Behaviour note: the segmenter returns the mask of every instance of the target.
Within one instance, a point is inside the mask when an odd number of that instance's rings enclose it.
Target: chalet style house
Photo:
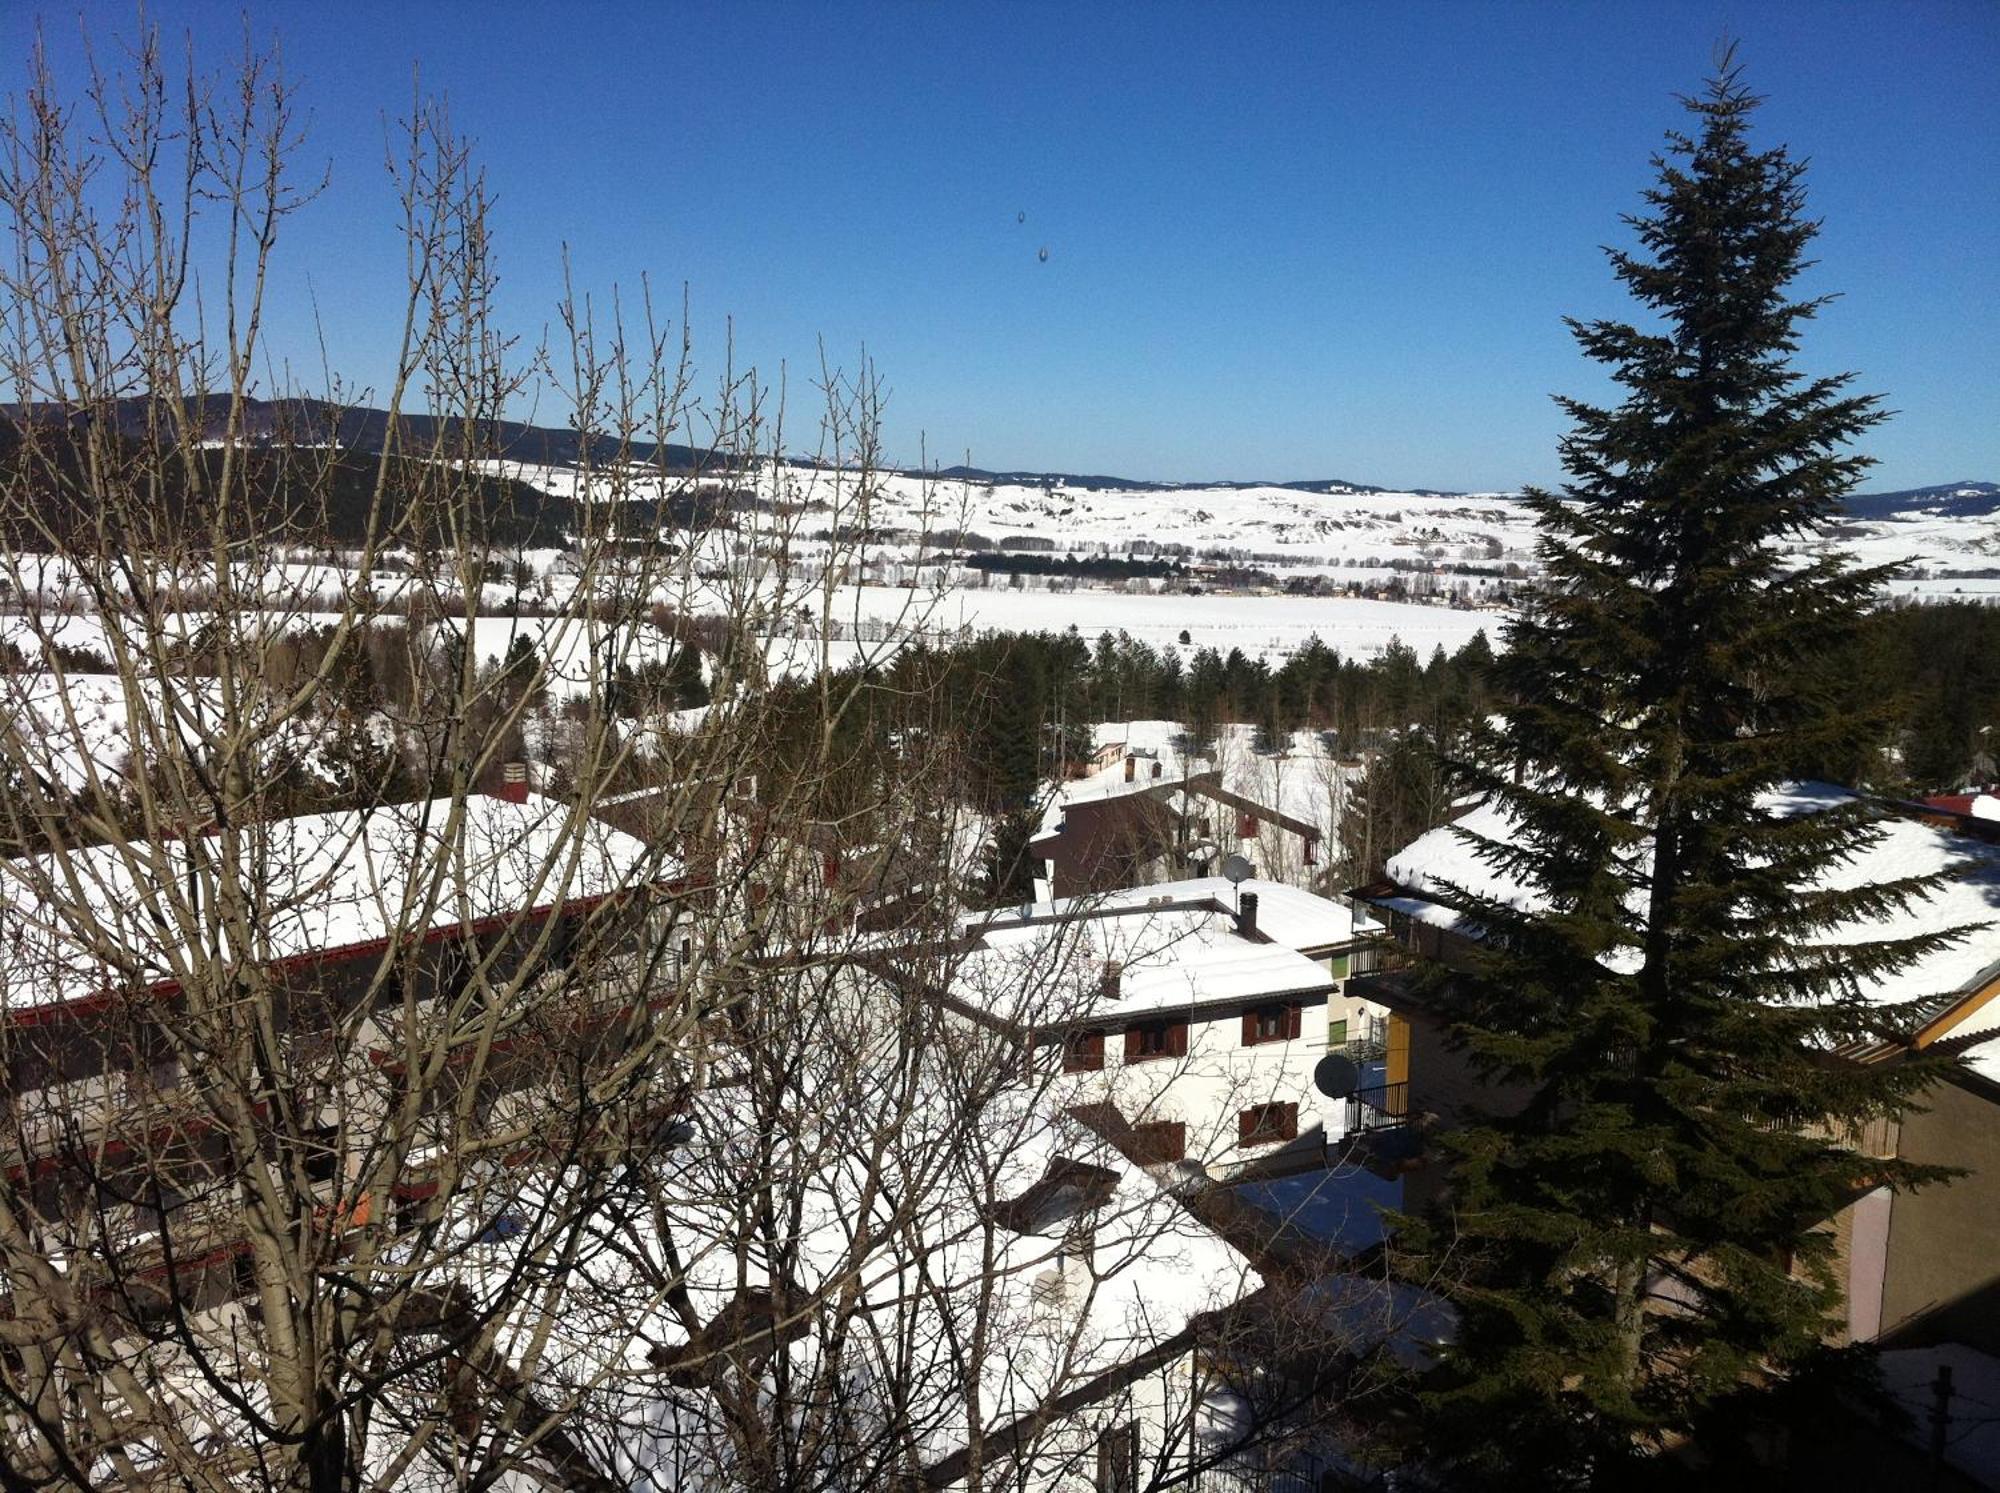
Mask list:
[[[621,964],[618,947],[641,945],[640,929],[670,916],[680,870],[631,838],[528,791],[517,771],[493,794],[281,819],[241,826],[239,852],[254,902],[243,914],[244,958],[270,986],[280,1040],[325,1053],[323,1093],[298,1099],[317,1104],[327,1137],[324,1177],[367,1145],[352,1132],[372,1102],[349,1086],[375,1075],[390,1083],[427,1011],[465,985],[476,965],[496,985],[530,957],[559,972],[588,946],[594,977],[537,1009],[540,1021],[495,1044],[479,1098],[480,1112],[503,1123],[510,1098],[546,1072],[551,1052],[596,1041],[606,1013],[643,999],[656,972]],[[84,1179],[116,1199],[119,1156],[144,1157],[148,1195],[111,1204],[104,1223],[128,1259],[143,1257],[147,1241],[171,1233],[177,1296],[203,1304],[238,1294],[241,1250],[222,1190],[203,1183],[222,1159],[171,1030],[198,957],[161,913],[164,886],[191,907],[214,895],[216,836],[202,834],[69,852],[66,867],[50,856],[6,863],[0,888],[0,1039],[5,1127],[0,1156],[12,1180],[54,1197]],[[394,1187],[398,1201],[425,1195],[424,1166],[414,1161]],[[150,1188],[162,1175],[185,1177],[186,1194]],[[67,873],[84,895],[46,898]],[[327,1047],[335,1030],[361,1045],[359,1053]]]
[[[1343,780],[1354,769],[1334,757],[1324,735],[1300,731],[1270,742],[1246,726],[1223,727],[1215,739],[1198,748],[1176,721],[1141,720],[1098,724],[1094,752],[1053,781],[1031,852],[1041,863],[1038,886],[1045,901],[1217,874],[1227,856],[1242,855],[1261,879],[1319,891],[1325,874],[1326,846],[1336,829]]]
[[[1315,1087],[1315,1069],[1332,1042],[1343,1051],[1380,1013],[1348,997],[1346,979],[1352,955],[1368,948],[1344,906],[1295,888],[1252,880],[1235,887],[1218,878],[1165,884],[983,916],[969,926],[949,989],[931,992],[965,1020],[1007,1034],[1062,1068],[1072,1104],[1154,1161],[1214,1175],[1323,1164],[1326,1146],[1361,1125],[1352,1094],[1330,1099]],[[1023,1007],[1018,992],[1032,986],[1052,994]]]
[[[1921,1108],[1873,1125],[1851,1140],[1867,1153],[1964,1169],[1961,1178],[1898,1195],[1883,1187],[1866,1193],[1825,1222],[1846,1280],[1845,1340],[1878,1343],[1886,1364],[1935,1364],[1943,1354],[2000,1386],[2000,821],[1939,804],[1884,804],[1883,836],[1831,874],[1844,887],[1957,869],[1959,874],[1886,926],[1837,929],[1834,938],[1852,940],[1970,927],[1972,935],[1864,986],[1862,995],[1887,1007],[1913,1002],[1924,1019],[1912,1030],[1830,1055],[1841,1062],[1896,1063],[1918,1054],[1956,1054],[1964,1062],[1924,1092]],[[1504,842],[1509,823],[1493,809],[1477,805],[1457,822],[1418,838],[1387,862],[1388,879],[1351,893],[1358,923],[1373,923],[1383,941],[1381,967],[1352,981],[1354,993],[1387,1012],[1387,1077],[1402,1088],[1398,1138],[1406,1155],[1424,1136],[1452,1127],[1470,1108],[1502,1113],[1521,1099],[1485,1079],[1446,1041],[1447,1017],[1429,986],[1408,977],[1414,963],[1454,964],[1481,938],[1481,931],[1452,904],[1454,887],[1530,905],[1528,892],[1504,885],[1457,830]],[[1416,1208],[1447,1182],[1437,1168],[1404,1160],[1407,1203]],[[1810,783],[1788,790],[1787,797],[1800,813],[1854,798],[1845,790]],[[1929,1411],[1930,1379],[1925,1371],[1909,1405],[1921,1425]]]
[[[1066,899],[1211,872],[1230,854],[1243,854],[1255,865],[1275,857],[1309,871],[1323,862],[1321,828],[1225,787],[1221,770],[1212,769],[1177,778],[1164,777],[1160,760],[1127,754],[1119,767],[1065,786],[1050,805],[1029,853],[1046,866],[1045,878],[1055,898]]]

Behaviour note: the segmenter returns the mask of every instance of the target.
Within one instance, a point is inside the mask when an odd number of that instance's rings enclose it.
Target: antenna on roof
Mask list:
[[[1242,903],[1241,884],[1254,875],[1254,866],[1246,857],[1236,852],[1225,857],[1221,865],[1221,874],[1236,890],[1237,911],[1240,916]]]

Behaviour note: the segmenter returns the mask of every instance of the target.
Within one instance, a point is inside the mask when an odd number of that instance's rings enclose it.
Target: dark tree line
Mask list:
[[[1072,631],[992,635],[947,646],[913,644],[871,675],[831,729],[841,766],[826,783],[828,817],[851,813],[880,794],[913,733],[952,735],[966,803],[996,821],[988,878],[995,897],[1025,896],[1030,884],[1024,856],[1041,786],[1086,760],[1095,722],[1164,718],[1183,723],[1193,755],[1213,753],[1224,724],[1252,723],[1260,750],[1276,750],[1293,731],[1317,731],[1361,773],[1343,824],[1335,880],[1350,885],[1380,877],[1386,856],[1447,816],[1455,791],[1444,761],[1465,752],[1473,728],[1513,700],[1483,632],[1452,655],[1435,648],[1427,660],[1399,641],[1372,658],[1345,656],[1315,638],[1277,663],[1232,649],[1158,647],[1120,632],[1090,641]],[[1824,700],[1833,728],[1792,749],[1791,773],[1898,796],[1948,791],[1994,773],[1992,755],[2000,727],[2000,608],[1956,603],[1885,608],[1864,614],[1850,633],[1797,664],[1802,684]],[[772,686],[781,698],[765,759],[777,773],[820,733],[817,686],[796,680]]]

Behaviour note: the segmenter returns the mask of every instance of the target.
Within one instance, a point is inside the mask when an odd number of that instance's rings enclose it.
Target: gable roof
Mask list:
[[[1955,944],[1932,951],[1898,971],[1873,978],[1861,988],[1865,998],[1884,1007],[1929,999],[1939,1008],[1910,1039],[1919,1047],[1949,1032],[1961,1036],[2000,1027],[2000,903],[2000,846],[1898,812],[1885,804],[1878,839],[1820,876],[1817,886],[1846,889],[1957,870],[1961,873],[1897,915],[1892,930],[1871,922],[1853,922],[1831,930],[1825,938],[1835,944],[1964,928],[1976,930]],[[1505,875],[1479,856],[1476,839],[1509,843],[1518,827],[1499,807],[1482,802],[1456,821],[1419,837],[1387,861],[1390,885],[1364,889],[1356,895],[1370,904],[1475,940],[1483,935],[1475,922],[1450,904],[1454,888],[1528,912],[1543,905],[1537,892]],[[1808,813],[1865,799],[1850,790],[1822,783],[1799,783],[1774,791],[1765,802],[1781,812]],[[1642,842],[1634,854],[1642,860],[1650,856],[1649,842]]]
[[[1191,1012],[1204,1007],[1245,1005],[1282,998],[1324,999],[1335,983],[1325,968],[1297,949],[1266,935],[1245,937],[1233,912],[1211,894],[1185,895],[1186,889],[1203,883],[1178,883],[1094,899],[1036,905],[987,918],[967,929],[972,942],[957,967],[950,994],[958,1005],[1012,1025],[1046,1027]],[[1022,1011],[1020,991],[1054,987],[1047,1009]]]
[[[366,948],[394,935],[427,933],[595,900],[636,882],[654,884],[678,878],[680,864],[649,851],[643,843],[556,800],[531,795],[524,804],[477,795],[245,824],[239,832],[252,897],[248,959],[277,962]],[[172,990],[188,961],[183,931],[171,913],[212,884],[214,837],[198,836],[103,845],[0,863],[0,1016],[80,1001],[116,990]]]

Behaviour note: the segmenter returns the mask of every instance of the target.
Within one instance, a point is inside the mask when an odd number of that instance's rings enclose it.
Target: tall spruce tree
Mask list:
[[[1566,486],[1534,495],[1546,583],[1524,607],[1495,670],[1513,706],[1460,771],[1512,818],[1514,833],[1476,844],[1482,860],[1524,895],[1447,897],[1490,935],[1471,967],[1443,979],[1456,1038],[1491,1076],[1529,1094],[1524,1109],[1453,1135],[1450,1209],[1412,1230],[1413,1249],[1454,1249],[1462,1335],[1428,1398],[1427,1453],[1455,1464],[1454,1486],[1633,1487],[1675,1465],[1657,1454],[1699,1430],[1708,1408],[1817,1359],[1840,1296],[1822,1223],[1870,1187],[1920,1183],[1928,1174],[1854,1149],[1855,1126],[1895,1110],[1934,1069],[1841,1064],[1828,1054],[1884,1023],[1856,985],[1917,958],[1949,935],[1830,944],[1828,930],[1854,919],[1893,919],[1929,886],[1924,881],[1829,891],[1818,877],[1880,833],[1856,800],[1799,814],[1779,791],[1790,772],[1846,729],[1805,663],[1842,641],[1885,577],[1833,555],[1801,564],[1783,542],[1825,534],[1867,460],[1849,449],[1883,414],[1844,377],[1809,377],[1791,366],[1801,330],[1824,302],[1791,293],[1817,225],[1805,216],[1801,164],[1748,140],[1755,100],[1728,59],[1689,109],[1691,133],[1670,132],[1629,251],[1608,254],[1644,321],[1570,321],[1577,342],[1621,387],[1615,406],[1560,399],[1573,427],[1561,444]]]

